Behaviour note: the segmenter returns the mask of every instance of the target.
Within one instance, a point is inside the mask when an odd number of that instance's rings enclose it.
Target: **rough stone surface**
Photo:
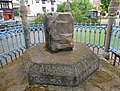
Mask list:
[[[62,13],[46,13],[44,17],[44,22],[45,32],[46,46],[49,50],[53,51],[66,50],[72,50],[73,46],[74,46],[72,37],[73,33],[73,18],[70,12],[66,12]]]
[[[29,83],[32,84],[37,84],[54,85],[71,86],[76,86],[82,83],[84,79],[91,75],[99,66],[99,57],[98,57],[84,44],[79,43],[75,43],[75,48],[74,46],[73,51],[67,51],[56,53],[51,53],[45,50],[44,46],[46,45],[44,44],[42,44],[34,47],[27,50],[26,51],[23,56],[23,64],[25,71],[28,76]]]
[[[110,54],[109,52],[105,52],[104,50],[103,55],[103,57],[108,60],[109,60]]]

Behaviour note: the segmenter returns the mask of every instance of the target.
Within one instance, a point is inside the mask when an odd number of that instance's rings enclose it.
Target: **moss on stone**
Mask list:
[[[86,88],[87,84],[86,80],[84,81],[83,82],[81,85],[84,90],[85,91],[86,91]]]
[[[26,87],[24,91],[57,91],[55,90],[50,90],[47,85],[47,87],[46,87],[38,85],[32,85],[34,86],[30,85]]]
[[[106,72],[101,70],[102,71],[96,71],[95,76],[92,78],[88,80],[90,80],[92,85],[94,86],[98,86],[98,85],[107,81],[113,80],[112,79],[112,78],[110,74]]]

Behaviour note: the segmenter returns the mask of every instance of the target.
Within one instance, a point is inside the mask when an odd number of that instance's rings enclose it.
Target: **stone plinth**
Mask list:
[[[95,54],[84,44],[79,43],[75,43],[75,48],[74,46],[73,51],[66,51],[55,53],[51,53],[45,50],[44,45],[45,47],[45,44],[41,44],[32,48],[31,48],[27,50],[26,51],[23,56],[23,66],[28,77],[28,80],[30,84],[51,85],[69,86],[76,86],[82,83],[84,79],[85,79],[89,76],[97,69],[98,69],[99,65],[99,57]]]

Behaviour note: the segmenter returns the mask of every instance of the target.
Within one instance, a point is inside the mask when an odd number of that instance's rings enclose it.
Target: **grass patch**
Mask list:
[[[84,27],[81,31],[80,28],[77,32],[74,28],[73,36],[75,36],[73,38],[75,42],[87,43],[86,44],[88,43],[98,45],[104,46],[105,44],[105,33],[104,28],[100,33],[100,29],[94,30],[95,29],[90,30],[90,29],[85,30]],[[120,45],[119,41],[120,43],[120,39],[118,33],[116,36],[114,35],[111,36],[111,42],[110,46],[114,48],[115,49],[119,49]]]
[[[85,79],[81,85],[84,90],[85,91],[86,91],[87,81]]]
[[[98,29],[94,31],[93,29],[91,30],[86,30],[86,33],[84,28],[83,30],[82,28],[82,32],[81,30],[76,31],[75,29],[73,34],[74,38],[73,38],[75,42],[89,43],[92,44],[98,45],[102,45],[103,47],[104,43],[105,35],[105,31],[101,31],[101,33]]]
[[[55,90],[50,90],[47,85],[47,87],[46,87],[38,85],[30,85],[26,87],[24,91],[57,91]]]
[[[96,84],[100,84],[107,81],[110,81],[112,78],[109,73],[108,73],[104,71],[98,71],[97,70],[96,75],[94,78],[90,79],[93,86],[98,85]]]

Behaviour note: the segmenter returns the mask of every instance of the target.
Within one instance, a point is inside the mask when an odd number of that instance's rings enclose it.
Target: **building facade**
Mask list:
[[[27,6],[28,12],[28,16],[38,16],[36,15],[40,13],[51,12],[56,12],[57,8],[56,0],[28,0]]]
[[[19,16],[20,2],[19,0],[12,0],[13,4],[14,15],[17,16]]]
[[[28,16],[38,16],[36,15],[40,13],[51,12],[56,12],[57,8],[57,5],[56,0],[25,0],[25,4],[27,8],[28,12]],[[15,16],[19,16],[20,2],[20,0],[12,0],[13,2],[13,7]]]
[[[15,18],[14,17],[14,12],[13,7],[12,0],[0,0],[0,20],[7,20]]]

